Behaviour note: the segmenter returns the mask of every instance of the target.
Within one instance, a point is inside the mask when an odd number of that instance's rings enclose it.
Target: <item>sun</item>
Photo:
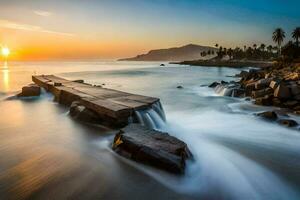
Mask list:
[[[4,57],[8,57],[10,53],[10,52],[9,48],[5,47],[2,47],[2,48],[1,52]]]

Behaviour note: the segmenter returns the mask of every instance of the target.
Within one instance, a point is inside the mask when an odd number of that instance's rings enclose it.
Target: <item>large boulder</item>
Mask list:
[[[29,84],[29,85],[22,87],[22,92],[17,95],[19,97],[24,97],[39,96],[41,92],[41,88],[38,85],[34,84]]]
[[[291,92],[289,87],[288,87],[284,84],[280,84],[274,91],[274,96],[282,99],[287,99],[291,98]]]
[[[179,174],[184,173],[186,159],[191,159],[192,155],[189,150],[186,144],[182,141],[168,134],[153,130],[150,130],[147,128],[138,124],[131,124],[126,127],[118,132],[114,138],[113,149],[115,151],[119,154],[135,161],[140,162],[144,164],[153,166],[167,171],[172,173]]]

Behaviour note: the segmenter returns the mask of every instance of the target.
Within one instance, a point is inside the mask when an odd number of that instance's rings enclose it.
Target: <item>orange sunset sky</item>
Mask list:
[[[299,7],[299,2],[294,1],[284,4],[280,0],[247,2],[235,0],[222,1],[194,0],[189,1],[183,0],[174,1],[164,0],[133,0],[129,1],[113,0],[89,0],[85,1],[73,0],[48,1],[44,0],[39,1],[31,0],[0,0],[0,45],[8,47],[11,51],[9,60],[43,60],[66,59],[107,59],[127,57],[143,53],[156,48],[165,48],[184,45],[191,43],[214,46],[215,42],[227,47],[234,47],[238,45],[251,45],[255,43],[261,43],[272,44],[271,33],[279,25],[288,32],[293,29],[300,22]]]

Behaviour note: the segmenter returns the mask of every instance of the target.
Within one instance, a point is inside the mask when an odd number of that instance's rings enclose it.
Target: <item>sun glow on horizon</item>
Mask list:
[[[2,47],[1,52],[4,57],[8,57],[10,53],[10,49],[6,47]]]

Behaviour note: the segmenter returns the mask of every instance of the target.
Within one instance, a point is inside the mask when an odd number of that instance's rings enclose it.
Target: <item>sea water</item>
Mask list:
[[[88,62],[31,62],[3,63],[0,69],[0,171],[0,197],[11,195],[22,198],[66,198],[70,197],[118,199],[130,198],[141,199],[300,199],[300,132],[296,129],[290,129],[257,118],[254,114],[272,108],[257,106],[243,99],[222,96],[206,86],[215,81],[233,81],[232,75],[239,73],[241,69],[233,68],[201,67],[183,66],[165,63],[165,67],[160,67],[160,63],[150,62],[135,62],[92,61]],[[160,98],[162,105],[157,105],[152,109],[137,113],[140,117],[140,123],[168,133],[186,142],[194,155],[194,160],[187,163],[186,173],[179,177],[125,159],[115,154],[110,148],[115,131],[96,125],[81,123],[70,118],[67,108],[54,102],[52,95],[43,91],[41,97],[8,100],[7,97],[15,94],[24,85],[30,82],[32,74],[53,74],[70,79],[83,79],[89,83],[123,91]],[[183,86],[182,90],[176,87]]]

